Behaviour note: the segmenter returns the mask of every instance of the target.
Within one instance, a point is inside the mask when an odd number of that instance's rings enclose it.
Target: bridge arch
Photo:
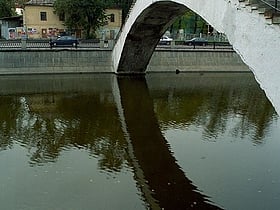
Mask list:
[[[147,66],[155,48],[159,40],[164,33],[167,29],[174,21],[177,17],[183,14],[188,8],[183,5],[175,2],[169,1],[158,1],[151,4],[142,11],[140,13],[134,21],[127,34],[122,49],[121,57],[119,59],[117,73],[141,73],[145,72]]]
[[[247,64],[254,74],[261,87],[265,91],[279,115],[280,113],[280,84],[279,80],[280,76],[280,29],[279,25],[269,23],[264,17],[238,0],[209,0],[205,1],[199,0],[136,0],[134,5],[114,47],[112,54],[112,63],[113,71],[118,74],[125,74],[144,73],[154,50],[159,39],[174,19],[185,12],[187,8],[193,11],[202,17],[218,31],[227,35],[229,41],[232,45],[234,49],[240,56],[243,61]]]

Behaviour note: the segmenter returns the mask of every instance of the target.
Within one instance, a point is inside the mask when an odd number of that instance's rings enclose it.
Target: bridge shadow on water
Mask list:
[[[220,208],[211,203],[205,195],[199,191],[195,185],[187,178],[185,174],[180,168],[172,154],[166,141],[162,134],[156,117],[154,111],[152,98],[150,97],[148,88],[144,77],[133,78],[133,79],[119,77],[118,82],[122,105],[124,110],[124,114],[127,128],[135,157],[139,165],[143,172],[144,177],[152,193],[152,196],[161,209],[170,209],[174,210],[179,209],[220,209]],[[151,205],[148,199],[147,202]]]

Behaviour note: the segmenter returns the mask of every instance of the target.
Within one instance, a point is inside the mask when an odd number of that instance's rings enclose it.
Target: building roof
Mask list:
[[[22,15],[18,15],[16,16],[4,17],[0,18],[2,20],[10,21],[11,20],[22,20],[23,16]]]
[[[31,0],[27,2],[26,1],[25,5],[41,5],[52,6],[53,5],[55,0]]]

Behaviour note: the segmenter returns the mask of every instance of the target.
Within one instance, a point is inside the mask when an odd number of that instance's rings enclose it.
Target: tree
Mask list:
[[[177,20],[171,25],[170,30],[172,33],[174,29],[176,31],[178,31],[180,29],[184,29],[186,33],[190,34],[194,34],[207,33],[207,24],[205,20],[195,13],[190,10],[183,15],[177,18]]]
[[[20,8],[24,8],[25,3],[26,3],[30,0],[15,0],[15,5]]]
[[[0,18],[3,17],[9,17],[15,14],[15,5],[13,0],[0,0]]]
[[[87,39],[92,36],[90,35],[95,35],[96,30],[101,26],[102,26],[106,23],[107,17],[105,13],[105,10],[107,6],[106,2],[99,0],[56,0],[54,4],[54,9],[56,14],[61,17],[64,16],[65,18],[65,25],[71,30],[80,29],[84,30]]]

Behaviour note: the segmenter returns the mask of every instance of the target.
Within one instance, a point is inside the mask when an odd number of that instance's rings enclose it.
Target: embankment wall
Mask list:
[[[247,65],[245,65],[241,59],[238,54],[231,50],[204,50],[199,49],[195,50],[176,50],[172,51],[168,50],[159,50],[155,51],[147,69],[148,72],[167,72],[174,71],[178,70],[182,72],[187,71],[192,71],[223,72],[233,71],[236,72],[250,71]]]
[[[48,49],[40,49],[36,50],[0,50],[0,75],[12,74],[46,74],[69,73],[113,73],[112,68],[112,51],[110,50],[99,49],[95,50],[89,49],[85,50],[79,49],[56,49],[52,50]],[[147,72],[170,72],[178,70],[183,71],[249,71],[248,67],[244,64],[238,55],[234,51],[210,50],[176,50],[167,49],[163,50],[156,50],[153,55],[151,60],[147,68]]]

